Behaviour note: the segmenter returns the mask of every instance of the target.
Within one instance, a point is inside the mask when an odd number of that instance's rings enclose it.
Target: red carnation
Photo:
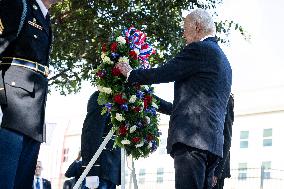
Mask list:
[[[139,59],[138,58],[138,57],[135,51],[133,50],[132,49],[129,53],[130,57],[135,60]]]
[[[135,112],[140,112],[141,110],[142,109],[138,106],[136,107],[134,107],[133,110]]]
[[[113,67],[112,70],[112,74],[113,76],[117,76],[121,75],[120,69],[116,67]]]
[[[149,107],[148,106],[152,101],[152,96],[148,95],[145,95],[144,100],[144,107],[145,109]]]
[[[126,42],[128,45],[129,41],[128,37],[125,37]]]
[[[146,138],[148,142],[152,141],[154,138],[152,134],[147,134]]]
[[[125,136],[127,132],[127,127],[124,125],[123,125],[119,127],[119,135]]]
[[[112,52],[116,52],[117,50],[118,43],[116,42],[114,42],[112,43],[110,48]]]
[[[102,52],[107,52],[107,45],[104,43],[102,46]]]
[[[118,94],[114,96],[114,101],[119,104],[121,105],[127,102],[127,100],[122,97],[122,94]]]
[[[133,139],[132,137],[132,142],[136,143],[140,142],[140,138],[138,137],[134,137]]]
[[[101,78],[103,78],[105,75],[105,73],[100,70],[100,71],[97,72],[96,75]]]

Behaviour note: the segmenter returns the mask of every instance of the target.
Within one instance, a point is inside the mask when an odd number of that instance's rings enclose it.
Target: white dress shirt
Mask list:
[[[34,176],[33,189],[37,189],[36,186],[37,178],[39,178],[40,188],[41,189],[43,189],[43,182],[42,177],[38,176],[40,177]]]
[[[36,1],[38,4],[44,16],[45,18],[48,12],[48,10],[43,3],[42,0],[36,0]]]

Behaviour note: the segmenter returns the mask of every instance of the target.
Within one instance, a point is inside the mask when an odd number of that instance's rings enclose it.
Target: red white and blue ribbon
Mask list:
[[[142,66],[145,68],[150,68],[150,64],[149,64],[148,60],[151,55],[155,53],[155,51],[153,47],[148,43],[146,43],[146,34],[137,29],[132,26],[128,29],[124,30],[125,38],[126,36],[128,40],[130,45],[130,48],[136,52],[139,52],[138,57],[141,62]]]

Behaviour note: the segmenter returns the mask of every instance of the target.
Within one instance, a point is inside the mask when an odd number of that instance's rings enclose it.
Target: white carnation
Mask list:
[[[149,89],[150,88],[146,85],[142,86],[144,87],[144,89],[148,91]]]
[[[142,147],[144,145],[144,141],[142,141],[138,144],[134,146],[137,148]]]
[[[104,56],[104,58],[102,58],[102,61],[107,64],[114,64],[112,60],[111,62],[111,60],[108,56]]]
[[[137,98],[136,99],[136,95],[132,95],[129,100],[130,103],[134,103],[135,102]]]
[[[149,149],[152,148],[152,142],[149,142],[148,147]]]
[[[138,57],[139,53],[140,55],[140,50],[136,48],[134,50]]]
[[[112,89],[110,88],[105,87],[101,86],[98,85],[97,88],[100,92],[105,92],[103,93],[111,94],[112,93]]]
[[[124,145],[130,144],[130,141],[128,140],[123,140],[120,142]]]
[[[107,55],[105,54],[107,53],[102,53],[101,56],[102,61]]]
[[[115,118],[120,122],[124,120],[125,120],[123,116],[121,115],[123,114],[116,113],[116,114]]]
[[[145,116],[146,123],[149,124],[150,122],[150,118],[147,116]]]
[[[121,44],[125,44],[126,42],[125,38],[122,36],[120,36],[116,38],[116,41]]]
[[[129,64],[129,59],[125,56],[121,57],[120,57],[118,61],[120,63],[125,63]]]
[[[130,133],[136,132],[135,131],[137,128],[137,126],[135,125],[130,128]]]

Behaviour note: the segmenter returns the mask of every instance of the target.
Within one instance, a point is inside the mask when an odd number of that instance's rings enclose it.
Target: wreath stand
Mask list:
[[[113,129],[112,131],[111,129],[108,134],[105,138],[100,146],[88,164],[78,180],[74,186],[73,189],[80,189],[82,183],[85,178],[100,155],[107,144],[112,137],[114,133]],[[121,149],[121,189],[126,189],[125,186],[125,166],[126,154],[124,149]],[[133,180],[134,189],[138,189],[137,180],[135,172],[135,170],[134,161],[132,157],[132,168],[130,178],[129,189],[131,189],[132,183]]]

